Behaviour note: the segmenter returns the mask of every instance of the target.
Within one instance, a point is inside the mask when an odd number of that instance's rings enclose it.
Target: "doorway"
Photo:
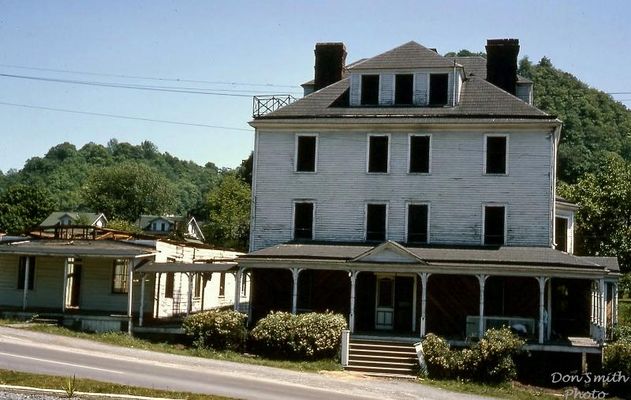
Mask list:
[[[375,329],[389,331],[404,333],[409,333],[415,330],[415,313],[416,291],[414,290],[416,285],[416,280],[414,276],[381,275],[377,275],[376,284],[375,319]]]
[[[77,258],[75,259],[68,259],[67,279],[66,284],[67,284],[66,307],[69,308],[79,308],[80,302],[81,285],[82,267],[82,259]]]

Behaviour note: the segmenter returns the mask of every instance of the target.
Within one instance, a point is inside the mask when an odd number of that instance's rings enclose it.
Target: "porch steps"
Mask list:
[[[385,341],[379,340],[358,340],[351,338],[349,346],[349,361],[344,370],[359,372],[369,375],[388,377],[400,377],[411,378],[416,376],[416,371],[418,364],[418,360],[414,346],[410,343]]]

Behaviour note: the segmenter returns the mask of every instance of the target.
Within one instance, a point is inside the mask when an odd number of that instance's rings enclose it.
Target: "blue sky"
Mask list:
[[[245,95],[241,97],[135,90],[0,77],[0,103],[6,103],[210,125],[237,129],[184,126],[0,105],[0,170],[20,169],[29,157],[43,156],[50,147],[68,140],[79,147],[89,142],[105,144],[112,138],[137,144],[146,139],[175,156],[202,164],[211,161],[221,167],[235,167],[253,148],[253,132],[246,123],[251,119],[252,94],[300,92],[299,84],[312,78],[314,44],[323,41],[342,41],[347,45],[348,61],[374,56],[413,39],[442,53],[462,49],[482,52],[487,38],[519,38],[522,56],[527,55],[534,62],[547,55],[554,65],[607,92],[631,92],[631,80],[628,74],[631,57],[627,44],[631,42],[630,3],[626,1],[354,1],[134,1],[0,1],[0,74],[71,80],[162,86],[187,86],[214,92]],[[130,79],[122,76],[135,76],[204,81],[216,83]],[[44,69],[91,72],[99,75],[48,71]],[[617,99],[631,99],[631,94],[616,96]]]

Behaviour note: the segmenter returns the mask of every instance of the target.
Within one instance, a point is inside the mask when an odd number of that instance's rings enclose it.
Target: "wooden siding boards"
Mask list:
[[[550,182],[551,176],[550,137],[547,131],[499,132],[509,134],[509,176],[483,175],[484,131],[388,132],[391,136],[390,153],[390,174],[366,174],[367,132],[320,132],[318,155],[318,174],[294,174],[294,133],[261,131],[258,146],[258,159],[256,175],[256,222],[253,231],[251,251],[291,240],[293,200],[308,199],[316,202],[315,240],[334,241],[364,241],[365,203],[370,202],[388,202],[387,239],[405,242],[405,224],[406,202],[426,202],[431,205],[430,226],[430,243],[480,245],[482,230],[482,204],[487,203],[501,203],[507,206],[508,225],[506,243],[515,246],[550,246]],[[432,175],[407,174],[408,133],[432,133]]]
[[[357,74],[352,74],[350,77],[350,93],[349,102],[351,106],[359,106],[361,101],[361,75]]]
[[[381,73],[380,76],[380,86],[379,105],[386,105],[386,106],[394,104],[394,74],[390,73]]]
[[[429,103],[428,90],[428,80],[429,78],[427,73],[415,73],[414,76],[414,100],[413,98],[414,105],[421,106],[425,106]]]

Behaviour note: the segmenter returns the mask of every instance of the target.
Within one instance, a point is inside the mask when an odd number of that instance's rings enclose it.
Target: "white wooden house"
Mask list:
[[[418,338],[431,331],[459,343],[481,336],[486,327],[504,325],[519,327],[535,350],[558,350],[558,343],[568,337],[588,337],[602,343],[606,327],[616,322],[617,263],[610,259],[572,256],[573,205],[555,197],[557,152],[562,122],[532,105],[532,82],[517,76],[518,41],[509,39],[488,41],[487,57],[449,58],[412,41],[377,56],[346,65],[344,44],[322,42],[315,47],[315,80],[304,85],[306,97],[267,113],[254,110],[255,143],[250,253],[239,258],[241,270],[253,273],[252,317],[255,321],[276,308],[293,312],[334,310],[347,314],[352,337],[375,337],[385,333]],[[586,347],[566,346],[563,351],[601,352],[595,342]]]

